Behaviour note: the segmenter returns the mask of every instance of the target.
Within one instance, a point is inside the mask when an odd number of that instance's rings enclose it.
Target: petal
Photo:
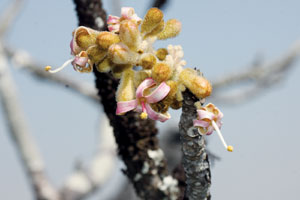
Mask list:
[[[146,103],[145,105],[146,109],[146,111],[150,119],[157,120],[161,122],[165,122],[166,120],[170,119],[170,117],[169,113],[164,113],[166,114],[159,113],[153,110],[150,105]]]
[[[139,98],[144,97],[143,94],[144,90],[154,85],[155,85],[155,81],[151,78],[146,78],[138,87],[136,91],[136,98]]]
[[[210,126],[207,128],[207,132],[204,134],[208,135],[211,135],[213,133],[214,129],[212,126]]]
[[[131,19],[134,20],[138,23],[142,21],[143,20],[139,17],[137,16],[139,15],[135,14],[131,16]]]
[[[160,101],[165,98],[168,94],[170,90],[170,86],[169,86],[164,82],[163,82],[149,95],[145,96],[145,97],[147,101],[147,103],[155,103]]]
[[[209,126],[209,122],[208,122],[201,120],[193,120],[193,126],[200,127],[204,127],[205,128]]]
[[[138,101],[136,100],[132,100],[130,101],[125,101],[117,102],[117,105],[116,114],[119,115],[123,113],[125,113],[132,110],[136,108],[138,104]]]
[[[135,12],[133,8],[131,7],[122,7],[121,10],[121,15],[123,18],[130,19],[131,16],[134,15]]]
[[[120,25],[118,24],[114,24],[116,25],[109,25],[108,28],[110,32],[118,32],[119,30]]]
[[[120,18],[116,16],[109,15],[108,17],[107,24],[115,24],[120,23]]]
[[[75,68],[76,65],[83,67],[85,67],[88,62],[88,57],[82,57],[76,56],[72,63],[72,64]]]
[[[214,116],[214,114],[210,112],[203,110],[197,110],[197,112],[200,120],[201,119],[206,119],[213,120]]]

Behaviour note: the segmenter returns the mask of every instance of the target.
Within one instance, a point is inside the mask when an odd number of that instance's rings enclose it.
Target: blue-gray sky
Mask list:
[[[211,135],[210,149],[223,158],[212,170],[212,189],[213,199],[229,199],[236,200],[269,199],[276,200],[297,198],[300,178],[299,143],[298,117],[300,97],[299,92],[300,63],[296,62],[296,66],[288,76],[288,80],[268,91],[259,97],[237,106],[217,105],[224,113],[224,124],[222,130],[228,143],[235,147],[235,153],[226,153],[215,134]],[[183,30],[177,38],[157,43],[159,47],[169,44],[179,44],[183,46],[188,67],[198,67],[210,80],[238,70],[252,62],[257,53],[263,53],[266,59],[271,59],[280,55],[296,40],[300,38],[300,2],[296,0],[261,0],[233,0],[221,1],[193,0],[187,1],[173,0],[165,12],[165,19],[176,18],[182,22]],[[80,96],[60,87],[35,80],[25,72],[13,69],[13,74],[18,86],[20,98],[29,124],[46,162],[48,174],[56,185],[60,185],[73,166],[74,159],[79,158],[86,160],[92,156],[101,109]],[[16,47],[25,49],[41,62],[55,66],[58,66],[70,57],[69,43],[72,31],[77,27],[77,21],[72,1],[48,1],[28,0],[21,14],[8,36],[8,43]],[[4,123],[3,115],[0,111],[0,199],[33,199],[30,188]],[[150,3],[144,0],[123,0],[122,6],[133,6],[141,17]],[[70,67],[63,72],[70,76],[93,82],[93,74],[78,74]],[[10,0],[1,0],[0,5],[0,13],[8,4]],[[110,1],[106,0],[104,4],[108,11],[111,10]],[[173,121],[178,120],[178,112],[173,112]]]

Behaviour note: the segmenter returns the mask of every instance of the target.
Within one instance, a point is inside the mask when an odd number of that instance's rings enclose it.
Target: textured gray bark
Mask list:
[[[211,183],[211,179],[210,166],[205,148],[205,141],[204,136],[200,135],[196,127],[193,127],[193,121],[197,116],[196,109],[194,103],[199,100],[190,92],[187,89],[183,94],[184,99],[183,103],[182,112],[179,125],[180,137],[182,145],[183,158],[182,159],[182,165],[183,165],[186,177],[186,182],[187,186],[185,196],[190,200],[206,200],[210,199],[210,194],[209,190]]]

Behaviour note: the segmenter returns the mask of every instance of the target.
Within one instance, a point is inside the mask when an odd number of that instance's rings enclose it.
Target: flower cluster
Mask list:
[[[100,72],[110,73],[116,78],[121,80],[116,94],[117,107],[116,114],[121,115],[132,110],[139,112],[142,119],[149,118],[163,122],[170,118],[168,111],[169,108],[177,109],[181,108],[183,99],[182,92],[187,88],[199,99],[207,97],[211,94],[212,87],[209,81],[202,76],[200,76],[196,70],[188,68],[182,68],[187,64],[183,59],[184,54],[181,46],[176,46],[170,45],[166,48],[155,49],[153,45],[156,40],[163,40],[177,36],[181,30],[181,23],[175,19],[170,19],[165,21],[162,11],[157,8],[150,8],[142,20],[138,17],[133,8],[125,7],[121,9],[121,17],[113,16],[109,16],[107,22],[109,31],[104,31],[100,32],[83,26],[78,27],[73,33],[73,37],[70,44],[71,53],[74,57],[63,64],[60,68],[53,71],[49,65],[44,69],[52,73],[58,72],[66,66],[71,63],[76,71],[84,73],[93,71],[93,65]],[[195,120],[195,126],[202,127],[198,130],[202,134],[212,134],[213,128],[207,120],[215,120],[201,108],[199,111],[199,120]]]

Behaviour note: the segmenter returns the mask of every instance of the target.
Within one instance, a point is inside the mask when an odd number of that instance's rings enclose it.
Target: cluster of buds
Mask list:
[[[133,8],[125,7],[121,9],[121,17],[113,16],[109,16],[107,22],[109,31],[104,31],[100,32],[83,26],[78,27],[73,33],[73,37],[70,44],[71,53],[74,57],[55,70],[48,66],[44,69],[52,73],[58,72],[71,63],[76,71],[84,73],[91,72],[94,68],[100,72],[110,73],[116,78],[121,80],[116,94],[117,107],[116,114],[121,115],[132,110],[139,112],[142,119],[149,118],[163,122],[170,118],[168,111],[169,108],[177,109],[181,108],[183,99],[182,92],[187,88],[199,99],[204,98],[210,95],[212,91],[212,87],[209,81],[202,76],[199,76],[197,71],[189,68],[182,68],[187,64],[183,59],[183,51],[181,46],[176,46],[170,45],[166,48],[155,49],[152,44],[157,40],[163,40],[177,36],[181,30],[181,24],[177,19],[172,19],[165,21],[162,11],[157,8],[150,8],[142,20],[138,17]],[[216,130],[214,119],[210,117],[203,120],[203,114],[200,107],[199,121],[193,124],[199,128],[199,134],[210,134],[212,130]],[[207,119],[212,121],[212,125],[208,125]],[[216,125],[219,129],[219,123]]]

